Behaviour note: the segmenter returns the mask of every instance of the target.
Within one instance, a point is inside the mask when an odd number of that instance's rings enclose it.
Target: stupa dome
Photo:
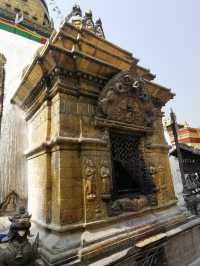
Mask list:
[[[0,18],[15,22],[16,18],[16,16],[20,19],[21,17],[20,24],[21,24],[31,30],[37,31],[41,33],[46,31],[47,32],[51,27],[51,22],[47,5],[45,1],[46,0],[0,0]]]

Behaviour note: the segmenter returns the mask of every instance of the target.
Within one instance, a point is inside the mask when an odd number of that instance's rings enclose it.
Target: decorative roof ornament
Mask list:
[[[70,23],[74,26],[80,29],[82,26],[82,22],[83,20],[82,15],[82,11],[79,5],[77,4],[75,4],[72,9],[71,13],[66,17],[65,21]]]
[[[99,17],[96,21],[95,26],[95,33],[98,37],[103,38],[105,38],[105,35],[103,29],[102,22],[100,18]]]
[[[83,27],[90,31],[94,32],[94,27],[95,29],[93,19],[93,15],[91,10],[87,11],[89,12],[85,12],[85,15],[83,19]]]
[[[78,16],[82,17],[82,11],[79,5],[77,4],[76,3],[73,7],[72,12],[72,16]]]
[[[79,29],[83,28],[88,30],[94,33],[100,38],[105,38],[105,34],[104,33],[101,19],[99,17],[96,21],[96,23],[94,23],[93,19],[93,15],[91,10],[85,12],[84,18],[82,15],[82,11],[79,5],[77,4],[75,4],[72,9],[71,13],[66,17],[65,22],[71,23],[74,26]]]

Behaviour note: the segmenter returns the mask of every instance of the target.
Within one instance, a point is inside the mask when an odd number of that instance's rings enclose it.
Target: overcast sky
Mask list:
[[[200,34],[200,0],[138,0],[81,0],[77,1],[69,0],[55,0],[63,15],[67,15],[71,10],[74,3],[79,3],[83,11],[92,9],[94,17],[101,17],[104,27],[106,38],[119,46],[132,52],[134,56],[140,59],[140,64],[145,67],[150,68],[153,73],[157,75],[156,82],[157,82],[172,89],[176,94],[175,99],[169,102],[165,109],[168,113],[170,107],[173,107],[177,115],[179,122],[187,121],[196,127],[200,125]],[[57,16],[54,12],[54,17]]]

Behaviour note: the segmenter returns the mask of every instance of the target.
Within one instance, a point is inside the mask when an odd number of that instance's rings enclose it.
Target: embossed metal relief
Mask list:
[[[151,99],[145,86],[145,82],[139,77],[135,74],[130,71],[122,71],[113,78],[108,83],[103,90],[100,96],[98,103],[98,107],[97,116],[105,119],[119,121],[124,123],[137,125],[140,126],[146,126],[151,127],[154,120],[154,113],[153,104],[151,103]]]
[[[96,176],[97,172],[95,164],[92,159],[88,158],[85,158],[83,161],[83,176],[85,180],[85,191],[87,200],[94,200],[96,197]]]
[[[111,197],[111,171],[108,162],[106,160],[102,160],[100,164],[100,167],[99,172],[101,180],[101,193],[102,199],[107,200],[109,200]]]

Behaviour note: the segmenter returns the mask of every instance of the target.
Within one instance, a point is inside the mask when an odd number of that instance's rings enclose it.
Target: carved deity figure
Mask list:
[[[104,160],[101,164],[100,169],[100,175],[102,182],[102,189],[101,187],[102,193],[102,198],[105,199],[110,199],[111,196],[110,191],[110,181],[111,177],[110,168],[107,162],[105,161]]]
[[[30,234],[30,230],[31,224],[30,220],[32,216],[25,212],[23,208],[22,208],[19,215],[16,215],[9,219],[11,224],[8,234],[1,240],[0,245],[0,266],[35,266],[44,265],[42,261],[38,260],[37,252],[38,244],[39,237],[37,236],[35,243],[33,245],[29,242],[28,237]]]
[[[84,161],[83,170],[83,176],[85,180],[85,185],[86,197],[88,200],[92,200],[96,198],[96,183],[95,185],[96,177],[96,168],[94,163],[91,159],[87,159]]]
[[[154,182],[156,181],[155,176],[158,172],[155,167],[156,166],[151,165],[149,169],[150,169],[150,174],[152,175]]]

